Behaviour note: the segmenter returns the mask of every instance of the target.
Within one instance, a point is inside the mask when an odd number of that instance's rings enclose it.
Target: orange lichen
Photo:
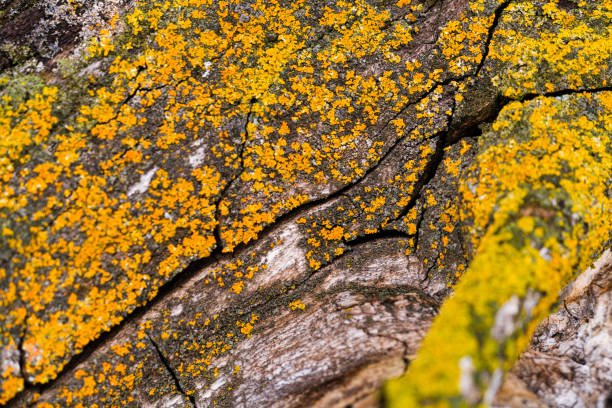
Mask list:
[[[293,311],[300,309],[301,310],[305,310],[306,306],[302,303],[300,299],[299,299],[290,303],[289,306]]]
[[[86,85],[76,82],[63,92],[40,77],[32,92],[11,93],[19,80],[0,79],[0,239],[8,255],[0,270],[2,306],[11,312],[2,317],[1,348],[15,352],[14,329],[23,331],[24,371],[35,384],[52,380],[76,352],[156,295],[159,288],[195,259],[209,257],[216,247],[228,252],[253,240],[281,215],[369,175],[379,177],[376,185],[356,186],[329,211],[302,217],[297,223],[307,235],[307,264],[315,270],[343,254],[352,239],[392,228],[416,236],[421,211],[437,209],[439,216],[423,227],[440,234],[440,241],[427,245],[441,254],[423,262],[441,268],[460,213],[457,204],[424,190],[422,207],[405,208],[419,198],[422,177],[440,152],[434,139],[449,126],[454,108],[464,102],[470,75],[482,61],[496,1],[470,1],[467,8],[443,26],[432,53],[441,59],[432,70],[406,52],[418,31],[417,18],[424,5],[408,0],[387,4],[358,0],[330,1],[321,12],[303,0],[287,3],[274,0],[239,1],[185,0],[159,1],[139,1],[114,34],[114,20],[87,44],[81,68],[92,72]],[[549,0],[538,15],[530,1],[509,5],[508,15],[520,15],[526,27],[544,17],[551,23],[528,35],[508,26],[496,31],[488,56],[503,68],[493,81],[509,97],[560,89],[568,83],[577,88],[601,78],[610,50],[609,27],[600,24],[610,19],[609,0],[595,9],[581,4],[578,19]],[[488,198],[478,202],[467,193],[475,228],[472,244],[477,246],[491,216],[503,195],[487,177],[477,190]],[[211,272],[205,279],[241,297],[248,289],[246,283],[264,264],[245,265],[235,262]],[[392,148],[407,141],[414,152],[392,175],[368,174]],[[488,175],[508,176],[499,158],[519,153],[504,146],[479,160]],[[2,404],[24,387],[20,372],[6,369],[2,374]],[[215,355],[231,348],[231,343],[209,341],[201,363],[185,369],[191,374],[200,373]],[[494,132],[503,132],[524,114],[522,103],[508,104],[504,116],[493,125]],[[129,367],[123,373],[108,375],[110,385],[129,390],[143,370]],[[556,163],[526,159],[512,182],[530,184],[528,169],[550,170]],[[556,108],[543,103],[530,119],[535,130],[543,132]],[[144,331],[135,344],[125,343],[111,348],[117,357],[127,358],[145,348]],[[524,216],[518,228],[541,239],[547,234],[544,227]],[[93,396],[99,378],[92,373],[82,377],[83,398]],[[458,177],[462,161],[446,157],[441,165],[447,177]],[[250,335],[255,320],[251,320],[224,338]],[[520,145],[526,149],[549,149],[545,137]],[[581,131],[596,126],[594,118],[577,115]],[[535,74],[543,65],[551,69],[543,84]],[[416,239],[409,239],[407,253],[418,251]],[[167,329],[161,338],[176,339],[178,334]],[[526,68],[514,69],[524,58],[531,61]],[[603,154],[594,143],[587,143],[596,154]],[[461,157],[472,145],[462,142]],[[199,318],[184,322],[194,328]]]

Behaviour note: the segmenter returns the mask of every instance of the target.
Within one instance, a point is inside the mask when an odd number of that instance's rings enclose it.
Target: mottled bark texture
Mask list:
[[[166,1],[0,0],[0,405],[14,407],[370,407],[386,406],[612,407],[612,264],[610,259],[612,191],[612,1],[561,0],[170,0]]]
[[[498,395],[496,406],[552,407],[568,407],[579,406],[608,408],[612,403],[612,349],[610,345],[612,341],[612,257],[608,251],[592,268],[585,272],[570,285],[559,310],[544,320],[537,328],[528,350],[524,352]]]

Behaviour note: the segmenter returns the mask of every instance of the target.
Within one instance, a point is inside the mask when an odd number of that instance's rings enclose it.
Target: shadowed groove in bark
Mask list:
[[[25,350],[24,350],[23,346],[26,330],[25,325],[21,332],[19,338],[18,344],[19,358],[19,362],[20,374],[26,386],[32,385],[27,376],[26,363],[27,363]],[[25,320],[27,322],[27,314]]]
[[[366,243],[388,239],[410,239],[414,238],[414,236],[399,230],[379,230],[378,232],[371,234],[362,235],[350,240],[345,240],[344,243],[350,247],[354,247]]]
[[[160,360],[165,368],[173,379],[173,380],[178,391],[188,399],[193,407],[198,408],[194,398],[190,395],[185,392],[182,386],[178,377],[170,365],[168,361],[160,349],[156,342],[152,339],[150,335],[146,334],[149,340],[156,352]]]
[[[448,132],[446,131],[439,132],[436,139],[436,146],[433,155],[426,165],[421,177],[416,182],[413,195],[408,203],[393,221],[403,218],[416,204],[421,195],[423,187],[429,183],[434,177],[444,157],[444,149],[446,146],[446,136]],[[452,120],[452,115],[449,122],[449,124]]]
[[[169,85],[163,85],[151,87],[142,87],[138,84],[132,91],[128,93],[124,100],[119,103],[116,108],[113,116],[107,120],[103,121],[95,121],[95,125],[102,125],[110,123],[117,119],[122,107],[130,102],[139,92],[143,92],[147,93],[156,90],[163,89]],[[133,79],[134,80],[142,73],[149,69],[146,65],[138,68],[137,73]],[[182,79],[172,86],[176,88],[183,83],[188,79]]]
[[[612,91],[612,86],[607,86],[603,87],[592,88],[572,89],[566,89],[550,92],[540,94],[534,93],[530,93],[525,95],[521,98],[519,98],[519,101],[523,102],[532,100],[539,97],[557,97],[571,95],[586,93],[596,93],[601,92]]]
[[[497,7],[494,13],[494,18],[492,23],[488,30],[487,37],[484,46],[483,55],[476,69],[474,77],[478,77],[479,74],[483,67],[489,53],[490,49],[490,45],[492,41],[493,36],[499,24],[499,22],[503,13],[512,2],[512,0],[506,0],[501,4]]]
[[[217,246],[216,248],[219,252],[223,252],[224,247],[220,232],[220,219],[219,215],[220,209],[220,204],[225,198],[227,191],[229,190],[236,180],[240,178],[244,170],[244,155],[245,147],[249,140],[248,126],[253,113],[252,109],[254,103],[257,103],[257,99],[254,97],[249,100],[249,110],[245,118],[244,133],[244,138],[241,142],[238,154],[240,160],[238,169],[235,175],[231,179],[223,188],[220,193],[218,199],[215,203],[215,219],[217,223],[213,231],[213,235]]]
[[[427,211],[427,208],[424,208],[420,213],[420,214],[416,223],[415,242],[415,248],[417,248],[419,243],[421,225]]]

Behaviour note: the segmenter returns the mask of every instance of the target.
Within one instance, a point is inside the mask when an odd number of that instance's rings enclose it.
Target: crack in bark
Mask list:
[[[566,313],[574,320],[578,320],[578,318],[572,314],[567,305],[567,303],[565,299],[563,301],[563,306]]]
[[[414,246],[415,251],[419,249],[419,243],[421,227],[423,221],[425,217],[425,213],[427,212],[427,208],[425,208],[420,212],[416,225],[415,239]]]
[[[383,230],[384,234],[375,233],[377,234],[364,235],[355,240],[347,242],[347,250],[340,255],[331,259],[325,263],[321,265],[319,269],[308,272],[304,278],[295,284],[296,289],[297,288],[303,285],[315,275],[319,272],[343,259],[354,251],[359,247],[378,241],[383,241],[389,239],[414,238],[413,236],[396,230]],[[434,307],[436,310],[441,306],[435,298],[416,287],[407,287],[406,293],[412,293],[423,298],[426,298],[429,305]],[[270,299],[266,300],[265,304],[269,303],[273,298],[273,295]]]
[[[564,89],[556,91],[550,92],[540,93],[542,94],[534,93],[529,93],[518,99],[519,102],[523,102],[530,101],[539,97],[556,97],[572,95],[586,93],[592,94],[593,93],[605,92],[612,91],[612,86],[605,86],[603,87],[590,88],[576,89]]]
[[[353,247],[376,241],[384,240],[389,239],[411,239],[415,236],[400,230],[386,230],[382,229],[375,233],[362,235],[350,240],[343,240],[343,243],[349,247]]]
[[[109,123],[117,119],[122,107],[131,101],[133,98],[139,91],[144,89],[137,85],[132,91],[127,94],[123,101],[119,102],[115,108],[115,111],[112,117],[107,120],[103,121],[99,121],[95,120],[93,125],[94,127],[98,125],[104,125]],[[137,79],[141,74],[141,73],[146,71],[149,68],[145,65],[146,66],[138,66],[136,75],[129,80],[137,81]],[[160,87],[164,87],[165,85]]]
[[[157,344],[147,332],[147,337],[151,343],[155,350],[159,358],[165,368],[172,378],[174,382],[176,388],[183,396],[187,398],[193,407],[198,408],[198,407],[193,396],[186,393],[181,384],[179,378],[172,368],[169,362],[164,355]]]
[[[27,372],[27,360],[25,351],[23,348],[27,326],[24,326],[20,333],[18,344],[19,358],[19,362],[20,374],[23,379],[25,386],[29,386],[33,385],[29,379]],[[26,315],[25,321],[27,321],[27,313]]]
[[[506,0],[500,5],[496,9],[494,13],[494,18],[492,23],[488,30],[488,31],[484,46],[483,55],[476,69],[474,77],[478,77],[484,65],[490,51],[490,45],[495,32],[499,24],[501,16],[506,9],[511,4],[512,0]]]
[[[436,146],[431,158],[426,165],[421,175],[414,185],[414,193],[409,201],[394,219],[389,222],[392,222],[398,220],[406,216],[409,211],[414,207],[419,199],[420,199],[423,187],[427,185],[435,176],[440,164],[443,160],[444,156],[444,149],[446,146],[446,137],[449,131],[445,130],[444,131],[438,132],[436,138]],[[450,122],[452,121],[452,116]]]
[[[372,333],[369,327],[365,326],[360,326],[359,329],[360,329],[369,337],[377,337],[382,339],[391,340],[396,342],[403,346],[403,348],[402,357],[403,357],[407,354],[408,346],[405,342],[389,334],[385,333]]]
[[[226,194],[234,184],[236,180],[240,178],[244,170],[244,154],[246,145],[249,140],[248,126],[253,112],[253,105],[258,100],[254,97],[249,100],[249,110],[246,116],[244,128],[244,138],[239,149],[238,156],[240,160],[236,174],[231,179],[223,188],[220,193],[218,199],[215,204],[215,220],[217,223],[213,231],[213,235],[217,246],[215,249],[222,253],[224,249],[224,246],[220,231],[221,225],[219,213],[221,202],[226,198]]]
[[[427,281],[429,278],[433,270],[436,265],[435,262],[432,262],[425,272],[425,275],[421,282],[423,283]]]

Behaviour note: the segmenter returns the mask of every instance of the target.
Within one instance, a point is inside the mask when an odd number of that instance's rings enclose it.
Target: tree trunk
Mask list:
[[[0,246],[0,403],[12,407],[364,407],[466,404],[502,407],[611,407],[612,403],[612,289],[610,176],[612,172],[612,53],[610,31],[612,4],[549,0],[251,1],[114,1],[0,1]]]

